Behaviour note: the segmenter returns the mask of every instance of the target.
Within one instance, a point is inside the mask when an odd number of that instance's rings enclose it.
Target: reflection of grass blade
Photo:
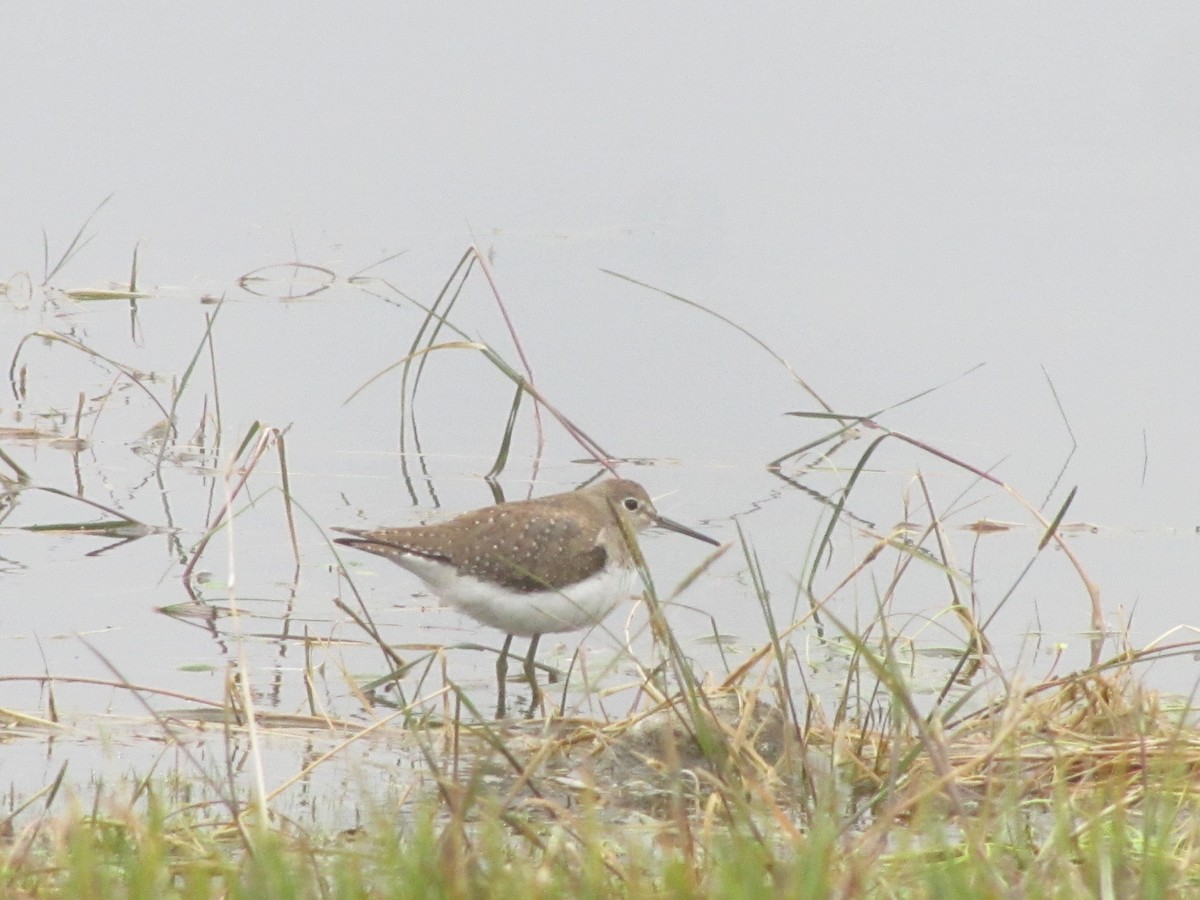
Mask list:
[[[44,523],[26,526],[21,526],[20,530],[37,533],[65,533],[122,537],[142,537],[160,530],[126,519],[105,521]]]
[[[506,466],[511,445],[512,438],[520,406],[520,401],[523,394],[523,386],[518,384],[516,390],[495,462],[484,478],[494,479],[501,473]]]
[[[30,486],[29,489],[42,491],[64,497],[68,499],[86,504],[107,514],[116,520],[144,530],[145,535],[162,531],[132,518],[119,511],[91,499],[56,488],[44,486]]]
[[[25,486],[30,484],[31,479],[27,472],[6,453],[0,447],[0,459],[10,467],[14,473],[18,484]]]
[[[215,321],[223,306],[223,302],[218,304],[215,310],[211,314],[205,313],[206,327],[203,335],[193,355],[181,376],[178,385],[173,394],[170,409],[167,415],[167,420],[170,426],[170,432],[178,435],[178,430],[175,424],[178,405],[201,354],[206,345],[212,350],[212,332]],[[169,441],[165,439],[160,442],[159,451],[156,462],[156,473],[160,473],[164,457]],[[218,432],[217,439],[218,444],[220,436]]]
[[[114,542],[84,554],[88,557],[98,557],[111,550],[150,535],[169,532],[171,530],[143,524],[127,519],[105,521],[44,523],[27,526],[20,526],[19,530],[35,533],[82,535],[115,538]]]
[[[69,336],[49,331],[39,330],[25,335],[17,344],[9,369],[9,378],[15,397],[19,398],[23,395],[19,388],[16,374],[18,361],[23,347],[28,340],[35,338],[61,343],[103,362],[116,369],[146,394],[163,415],[164,419],[169,420],[169,414],[163,405],[144,383],[148,375],[102,354]]]
[[[138,279],[139,244],[135,244],[133,251],[129,285],[128,289],[78,289],[68,290],[64,292],[66,296],[75,301],[101,301],[125,299],[130,301],[131,309],[136,310],[135,300],[152,296],[151,294],[140,292],[137,287]]]
[[[287,464],[286,449],[286,440],[284,432],[280,431],[276,433],[276,447],[278,455],[280,468],[280,478],[284,499],[284,507],[289,536],[292,547],[298,575],[300,564],[300,552],[296,532],[293,512],[292,497],[290,487],[290,478]]]
[[[270,446],[274,442],[279,453],[285,509],[297,571],[300,565],[300,556],[297,538],[295,533],[291,497],[287,488],[288,484],[286,457],[283,447],[283,433],[279,428],[262,426],[256,421],[251,426],[226,470],[225,477],[228,483],[235,471],[240,471],[240,477],[235,485],[227,491],[226,500],[195,547],[181,577],[189,596],[195,596],[191,584],[191,575],[211,539],[225,526],[235,500],[244,488],[257,465]],[[244,463],[237,464],[254,439],[258,435]]]
[[[336,282],[336,273],[326,267],[297,261],[295,262],[265,266],[245,274],[238,279],[238,286],[248,293],[261,297],[271,296],[269,292],[259,289],[260,285],[273,285],[274,278],[262,274],[278,268],[289,269],[293,272],[293,281],[289,284],[294,284],[301,270],[321,276],[314,288],[299,291],[289,290],[280,296],[281,300],[297,300],[312,297],[330,288]]]

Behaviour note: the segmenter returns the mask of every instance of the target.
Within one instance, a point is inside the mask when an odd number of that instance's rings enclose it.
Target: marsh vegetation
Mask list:
[[[0,410],[0,518],[10,666],[0,676],[6,783],[1,878],[6,896],[703,896],[1177,896],[1200,893],[1196,799],[1200,744],[1191,699],[1155,689],[1154,668],[1193,661],[1200,645],[1184,627],[1136,646],[1088,573],[1090,524],[1071,518],[1075,488],[1059,481],[1037,502],[981,464],[885,425],[907,401],[852,414],[821,398],[773,346],[723,312],[635,281],[646,302],[675,304],[728,330],[730,354],[763,354],[796,391],[791,420],[811,434],[752,465],[718,466],[626,455],[533,375],[538,363],[483,254],[470,247],[431,298],[412,297],[375,269],[348,274],[297,261],[241,276],[223,296],[175,297],[140,285],[136,250],[127,284],[69,287],[70,260],[85,244],[89,221],[41,275],[10,277],[2,301],[10,397]],[[340,555],[327,528],[386,516],[388,505],[454,511],[465,486],[485,485],[495,501],[539,483],[561,488],[635,468],[686,486],[675,496],[724,546],[687,563],[647,547],[642,602],[577,642],[573,635],[549,650],[561,677],[525,715],[495,717],[494,644],[387,570]],[[337,308],[349,297],[401,322],[406,341],[377,343]],[[1028,594],[1074,625],[1070,633],[1024,632]],[[444,439],[445,418],[488,438],[464,460]],[[364,418],[395,438],[389,449],[363,437]],[[169,320],[162,306],[187,303],[188,316]],[[452,393],[424,402],[442,374]],[[485,314],[499,338],[479,338]],[[703,365],[680,350],[672,365]],[[677,400],[703,411],[705,396]]]

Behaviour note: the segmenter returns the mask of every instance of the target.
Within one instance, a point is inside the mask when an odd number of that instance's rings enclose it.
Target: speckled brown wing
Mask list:
[[[598,546],[601,530],[572,509],[556,508],[548,512],[547,506],[516,502],[464,514],[433,528],[393,528],[370,531],[343,530],[355,537],[335,539],[339,543],[384,556],[403,566],[408,555],[450,565],[459,573],[521,593],[566,589],[601,570],[609,557],[603,546]]]
[[[571,516],[541,517],[529,520],[517,531],[506,530],[500,521],[483,521],[474,535],[475,553],[454,561],[458,572],[523,593],[565,589],[601,571],[609,557],[603,546],[596,545],[600,534],[593,524],[586,529]]]

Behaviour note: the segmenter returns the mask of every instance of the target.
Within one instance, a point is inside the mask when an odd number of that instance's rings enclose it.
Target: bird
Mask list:
[[[645,528],[658,526],[719,547],[719,541],[660,515],[643,486],[631,480],[609,479],[572,491],[489,506],[434,524],[366,530],[334,528],[347,536],[335,538],[334,543],[383,556],[414,574],[441,600],[482,624],[502,631],[507,636],[495,667],[501,688],[507,674],[507,660],[514,635],[531,639],[523,673],[537,696],[535,657],[541,635],[574,631],[598,624],[636,588],[639,576],[629,540]]]

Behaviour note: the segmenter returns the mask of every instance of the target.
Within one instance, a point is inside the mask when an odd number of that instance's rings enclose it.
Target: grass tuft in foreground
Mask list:
[[[219,807],[182,804],[170,809],[152,786],[134,805],[123,805],[114,789],[92,804],[28,822],[7,837],[0,884],[4,896],[139,897],[573,897],[984,896],[1183,896],[1200,893],[1200,831],[1195,814],[1200,772],[1200,734],[1125,674],[1090,673],[1027,688],[934,734],[864,733],[815,725],[799,738],[801,767],[789,772],[783,743],[769,733],[784,721],[747,693],[727,689],[705,705],[716,712],[710,733],[723,742],[723,771],[713,771],[682,728],[666,727],[671,705],[637,722],[562,730],[537,752],[537,772],[522,779],[468,776],[412,807],[374,810],[364,826],[338,834],[311,835],[284,821],[234,823],[206,817]],[[934,740],[946,768],[938,772],[923,741]]]

